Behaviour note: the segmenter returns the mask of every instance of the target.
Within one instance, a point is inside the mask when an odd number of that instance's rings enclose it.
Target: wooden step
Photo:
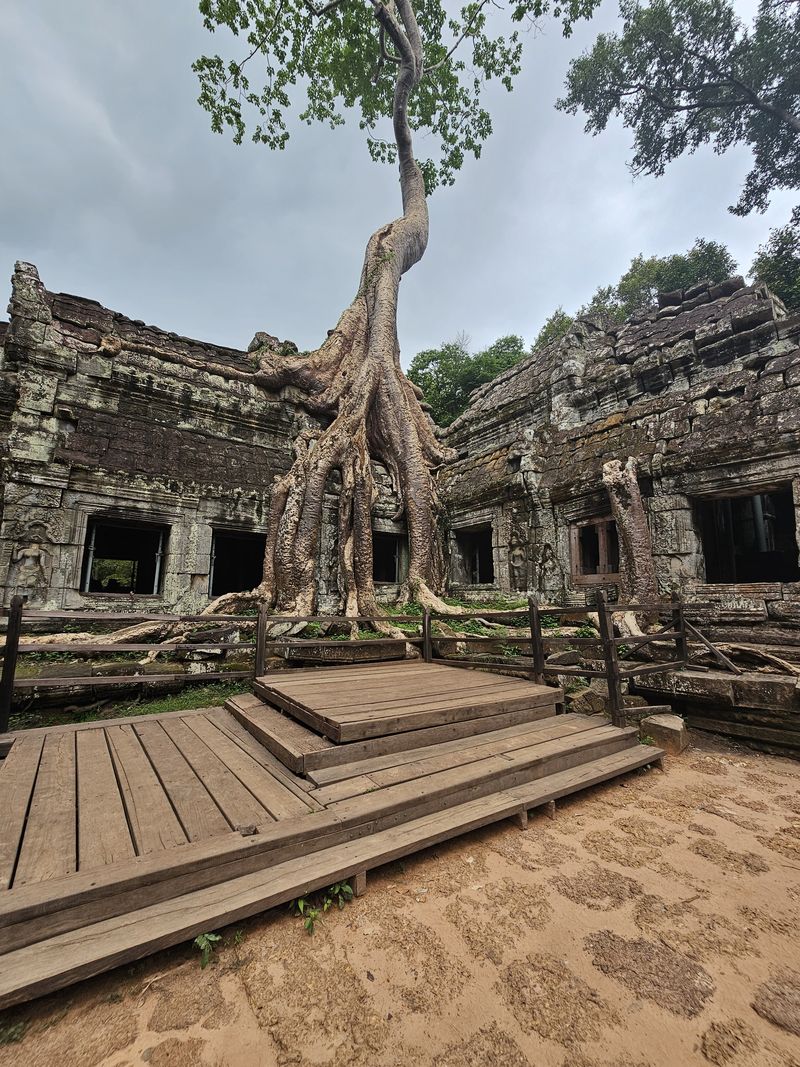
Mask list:
[[[295,774],[313,777],[311,772],[461,739],[497,730],[531,723],[554,716],[561,691],[553,688],[554,702],[475,719],[471,719],[354,742],[335,743],[277,709],[262,697],[246,695],[230,698],[224,706],[245,729]]]
[[[302,775],[305,771],[307,758],[313,754],[337,750],[337,746],[328,739],[314,732],[253,694],[246,694],[229,698],[224,706],[248,732],[295,774]]]
[[[494,754],[466,765],[456,765],[425,776],[397,783],[338,800],[328,806],[327,811],[346,821],[372,819],[384,826],[390,821],[418,817],[443,807],[456,805],[470,799],[522,785],[620,751],[638,746],[637,729],[633,727],[622,729],[611,726],[601,726],[501,754]]]
[[[368,678],[356,674],[333,681],[328,677],[273,678],[268,675],[255,680],[255,694],[300,722],[337,743],[360,741],[545,706],[553,708],[564,698],[561,689],[459,668],[443,667],[433,664],[405,665],[371,671]]]
[[[311,791],[309,795],[326,807],[336,800],[411,780],[421,780],[439,772],[457,767],[465,767],[497,755],[507,755],[513,752],[561,740],[572,746],[578,734],[597,730],[599,724],[590,716],[566,715],[501,731],[496,731],[445,745],[432,746],[397,755],[335,769],[350,772]]]
[[[551,775],[540,781],[514,786],[349,842],[282,862],[276,866],[184,894],[165,903],[156,903],[49,938],[5,954],[0,972],[0,1009],[40,996],[115,967],[253,915],[460,834],[519,813],[659,760],[664,755],[659,749],[638,745]]]
[[[361,794],[332,798],[323,811],[312,792],[307,799],[317,809],[297,818],[258,827],[258,833],[245,837],[235,834],[185,846],[162,857],[145,857],[11,891],[0,898],[0,955],[31,942],[132,910],[144,896],[153,903],[166,900],[332,846],[504,789],[514,788],[637,745],[635,728],[622,729],[597,723],[597,717],[569,715],[550,720],[559,727],[559,737],[543,739],[528,734],[529,745],[464,763],[420,769],[420,777],[375,787],[350,778]]]

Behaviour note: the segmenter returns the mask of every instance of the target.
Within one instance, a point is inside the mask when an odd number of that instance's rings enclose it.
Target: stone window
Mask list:
[[[407,570],[407,540],[405,536],[373,530],[373,579],[376,584],[396,584],[405,578]]]
[[[479,526],[458,529],[455,531],[454,580],[456,584],[475,585],[489,585],[494,583],[494,567],[491,523]]]
[[[616,523],[610,516],[580,521],[570,527],[571,567],[572,580],[576,584],[600,584],[616,581],[619,577],[619,544]]]
[[[800,578],[795,525],[795,515],[791,489],[787,487],[766,492],[709,499],[695,500],[695,507],[705,560],[707,583],[793,582]]]
[[[155,595],[161,591],[164,565],[169,531],[169,527],[122,520],[94,518],[89,520],[83,560],[81,589],[85,593]]]
[[[264,534],[216,528],[213,532],[211,559],[209,578],[209,595],[215,597],[226,593],[248,591],[258,586],[262,579],[266,539]]]

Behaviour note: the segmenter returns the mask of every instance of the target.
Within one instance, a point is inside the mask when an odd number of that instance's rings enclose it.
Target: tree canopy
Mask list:
[[[766,242],[758,249],[751,268],[751,276],[765,283],[783,301],[787,308],[800,310],[800,207],[793,212],[791,220],[787,225],[772,230]]]
[[[415,356],[408,371],[408,377],[422,390],[434,420],[441,426],[449,425],[467,406],[471,392],[515,364],[528,353],[521,336],[511,335],[500,338],[487,348],[474,354],[469,353],[469,338],[461,333],[455,340],[443,343],[439,348],[423,351]]]
[[[392,114],[399,57],[379,17],[382,0],[330,0],[317,5],[308,0],[199,0],[206,28],[212,32],[223,27],[242,40],[239,57],[225,60],[219,55],[203,56],[193,64],[201,86],[199,102],[210,113],[213,131],[231,130],[235,143],[241,143],[248,131],[253,140],[274,149],[283,149],[290,138],[288,116],[295,111],[301,122],[321,122],[334,128],[343,124],[347,110],[355,112],[373,160],[394,163],[397,159],[397,144],[382,122]],[[420,161],[428,193],[438,184],[451,184],[467,153],[479,157],[482,144],[492,132],[492,118],[481,102],[486,83],[497,78],[510,92],[521,67],[522,45],[519,29],[496,35],[487,28],[487,0],[470,0],[458,12],[447,10],[443,0],[420,0],[412,6],[422,45],[423,65],[418,84],[406,103],[409,126],[437,146],[431,158]],[[576,19],[590,16],[600,0],[519,0],[509,12],[512,24],[550,14],[560,20],[567,35]]]
[[[761,0],[751,25],[739,18],[729,0],[620,0],[622,32],[599,35],[592,49],[571,63],[566,83],[567,93],[557,106],[573,114],[582,109],[588,117],[585,130],[597,135],[615,115],[634,133],[633,172],[661,176],[669,162],[708,143],[720,154],[738,142],[751,146],[754,162],[733,212],[742,215],[766,208],[772,190],[800,188],[800,2],[796,0]]]
[[[738,266],[726,246],[718,242],[698,238],[687,252],[658,257],[639,255],[632,260],[628,269],[615,284],[599,287],[589,302],[570,315],[560,307],[548,318],[534,341],[533,348],[537,349],[564,335],[577,316],[596,315],[612,323],[620,323],[633,314],[653,306],[659,293],[688,288],[702,280],[719,282],[735,274]]]

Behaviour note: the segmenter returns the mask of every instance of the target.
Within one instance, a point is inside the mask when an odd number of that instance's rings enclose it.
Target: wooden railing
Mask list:
[[[685,606],[679,599],[649,604],[609,604],[601,591],[595,609],[545,607],[545,615],[556,619],[585,610],[597,612],[599,628],[598,636],[562,636],[542,629],[542,610],[531,597],[525,607],[491,611],[477,610],[443,614],[425,609],[422,615],[362,616],[351,618],[330,615],[304,616],[271,615],[264,605],[257,615],[183,615],[132,613],[28,611],[20,597],[13,597],[10,608],[2,612],[8,619],[0,685],[0,734],[7,729],[14,691],[89,686],[131,686],[184,681],[236,680],[265,674],[267,648],[297,649],[310,644],[307,638],[269,636],[270,627],[288,625],[413,624],[420,634],[404,634],[403,641],[420,646],[423,660],[468,667],[497,668],[525,675],[544,685],[551,676],[603,677],[607,682],[612,723],[625,725],[622,681],[641,675],[685,668],[692,660],[691,644],[711,652],[725,668],[737,674],[741,671],[685,618]],[[18,657],[27,653],[64,652],[86,655],[101,653],[167,653],[254,650],[253,670],[149,675],[142,672],[112,676],[16,678]],[[100,633],[94,642],[45,644],[23,641],[23,626],[58,620],[98,624],[146,622],[215,624],[221,628],[256,624],[254,641],[209,640],[198,634],[197,640],[176,642],[104,642]],[[509,656],[493,661],[460,655],[449,659],[436,654],[443,642],[474,646],[500,643],[507,646],[531,645],[531,664],[514,664]],[[450,623],[469,620],[507,621],[524,616],[528,635],[435,634],[432,628],[438,617]],[[641,637],[614,637],[614,614],[627,611],[652,617],[669,617],[669,621],[657,631]],[[573,649],[597,647],[601,668],[547,662],[546,646]],[[624,664],[630,654],[652,643],[674,641],[675,657],[664,662]],[[342,640],[313,638],[314,647],[342,647]],[[395,644],[397,638],[378,637],[358,642],[363,645]]]
[[[23,640],[23,627],[61,621],[71,623],[78,621],[92,624],[160,622],[166,625],[182,622],[195,622],[215,625],[217,629],[258,623],[255,616],[219,615],[180,615],[137,613],[117,613],[82,611],[42,611],[26,610],[22,598],[15,595],[9,608],[0,613],[7,617],[2,673],[0,677],[0,734],[7,730],[14,692],[41,689],[65,689],[87,687],[127,687],[199,681],[239,680],[253,676],[253,670],[239,671],[208,671],[148,674],[142,671],[121,675],[53,676],[17,677],[17,667],[21,654],[70,653],[84,656],[101,653],[161,653],[217,651],[256,650],[256,641],[237,641],[206,639],[201,633],[195,641],[169,642],[103,642],[101,633],[96,640],[83,642],[41,643]]]

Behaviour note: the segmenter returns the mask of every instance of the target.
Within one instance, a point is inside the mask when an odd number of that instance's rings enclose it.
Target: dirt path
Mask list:
[[[596,789],[560,806],[555,822],[536,814],[525,831],[505,822],[373,873],[366,896],[326,918],[311,938],[285,910],[244,924],[242,944],[236,945],[231,929],[214,965],[202,970],[192,949],[170,951],[7,1015],[0,1025],[25,1027],[21,1038],[0,1051],[4,1067],[138,1067],[219,1067],[431,1065],[435,1067],[653,1067],[713,1064],[717,1067],[800,1067],[800,764],[699,740],[702,745],[670,761],[668,773],[647,772]]]

